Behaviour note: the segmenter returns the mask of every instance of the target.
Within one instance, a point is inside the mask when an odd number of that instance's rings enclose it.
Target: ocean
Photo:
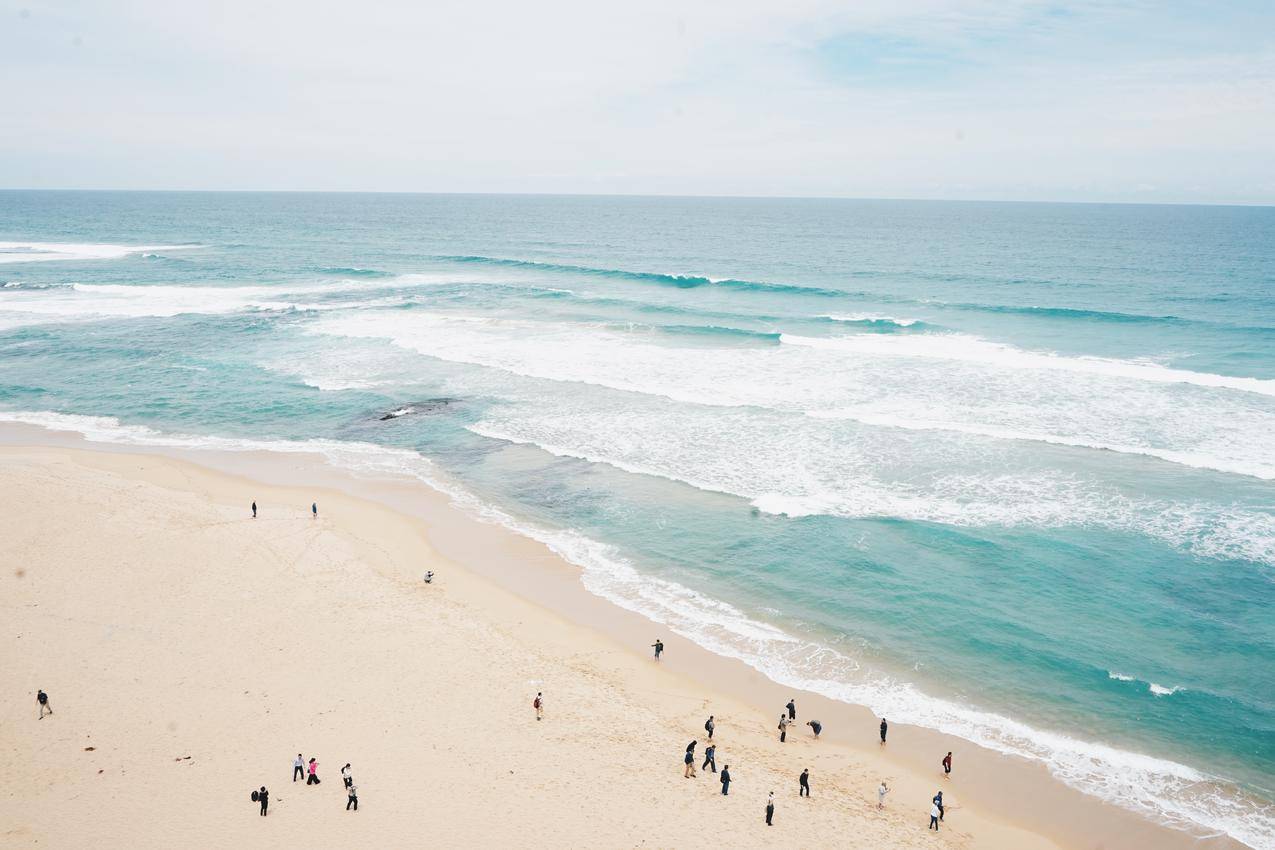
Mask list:
[[[581,567],[587,589],[775,679],[1040,762],[1068,785],[1196,833],[1226,832],[1255,848],[1275,848],[1275,208],[774,199],[207,193],[0,192],[0,421],[34,422],[114,443],[317,452],[358,473],[415,477],[478,514],[539,539]]]

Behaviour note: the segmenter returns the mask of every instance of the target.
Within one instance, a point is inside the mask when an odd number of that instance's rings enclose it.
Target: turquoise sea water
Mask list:
[[[1275,847],[1275,319],[1275,208],[656,198],[0,192],[0,418],[78,429],[99,440],[295,450],[299,441],[349,468],[422,477],[484,514],[542,539],[582,567],[586,587],[774,677],[1042,762],[1071,786],[1199,832],[1226,831],[1254,847]]]

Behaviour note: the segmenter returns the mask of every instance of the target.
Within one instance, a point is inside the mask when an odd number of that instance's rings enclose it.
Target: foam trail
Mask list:
[[[1041,763],[1057,778],[1074,788],[1196,835],[1203,830],[1226,833],[1258,850],[1275,847],[1275,807],[1234,791],[1225,780],[1175,762],[1034,728],[1014,719],[922,693],[913,684],[867,669],[844,653],[794,635],[678,583],[642,574],[614,549],[570,530],[549,530],[520,521],[440,476],[429,459],[409,450],[329,440],[279,441],[164,434],[144,426],[126,425],[112,418],[23,411],[0,413],[0,420],[38,425],[48,429],[78,432],[93,441],[216,451],[265,451],[319,454],[334,465],[354,473],[414,478],[449,496],[454,503],[481,518],[537,540],[582,570],[582,582],[592,593],[649,618],[716,653],[742,661],[778,683],[815,692],[843,702],[867,706],[877,715],[959,736],[993,750]]]
[[[1070,356],[1021,349],[1011,345],[991,342],[976,336],[961,334],[918,335],[901,338],[862,335],[848,337],[822,338],[782,334],[781,343],[855,354],[882,354],[984,364],[1003,369],[1034,369],[1072,372],[1163,383],[1184,383],[1207,387],[1230,389],[1275,396],[1275,380],[1221,375],[1170,368],[1155,363],[1082,356]]]
[[[133,254],[170,250],[183,250],[201,247],[197,245],[127,246],[111,244],[84,243],[25,242],[0,241],[0,264],[51,261],[118,259]]]

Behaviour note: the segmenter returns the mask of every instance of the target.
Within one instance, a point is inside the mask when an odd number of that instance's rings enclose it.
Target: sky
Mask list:
[[[568,0],[369,2],[197,0],[0,0],[0,188],[318,190],[870,197],[1275,204],[1275,0],[1104,2],[1093,0],[729,0],[725,2]]]

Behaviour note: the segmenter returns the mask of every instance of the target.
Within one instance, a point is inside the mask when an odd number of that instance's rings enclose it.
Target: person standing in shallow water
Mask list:
[[[882,718],[880,725],[880,741],[883,746],[886,742],[888,726],[886,719]]]
[[[774,802],[774,792],[771,791],[768,797],[765,814],[765,821],[767,826],[771,826],[775,807]]]
[[[809,776],[808,768],[803,770],[799,777],[799,796],[810,797]]]
[[[658,638],[657,640],[652,646],[654,650],[654,657],[656,661],[660,660],[664,647],[663,642]]]

